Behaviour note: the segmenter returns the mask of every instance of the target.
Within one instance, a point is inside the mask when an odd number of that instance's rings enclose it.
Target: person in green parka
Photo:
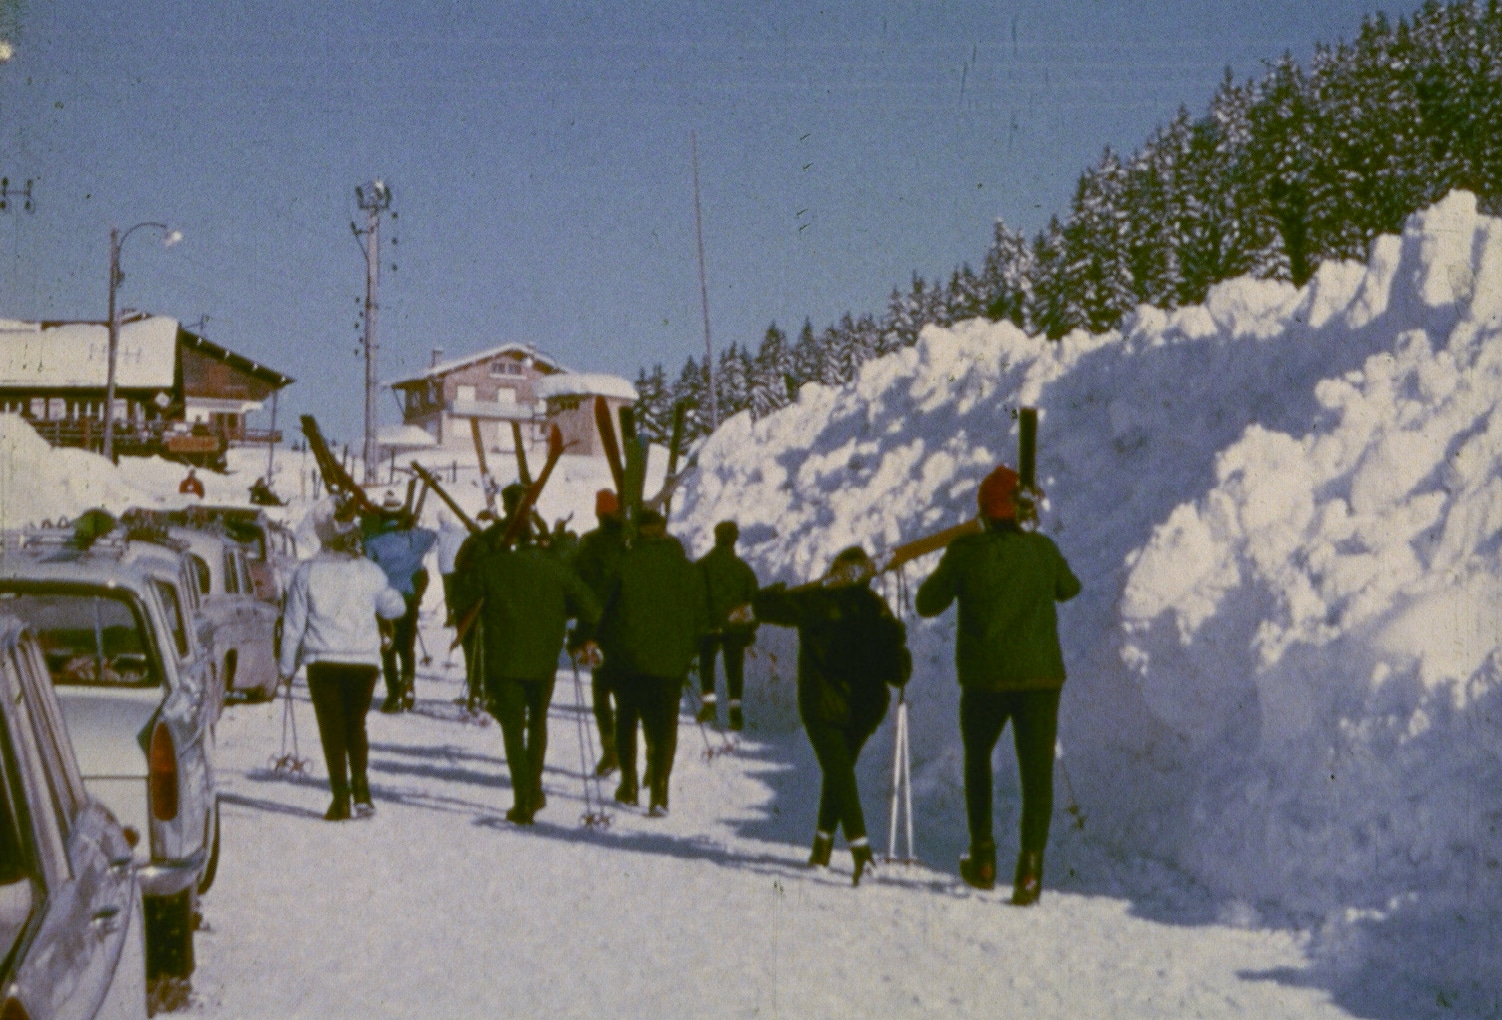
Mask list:
[[[893,616],[885,601],[869,588],[874,568],[865,551],[855,545],[837,554],[821,586],[788,591],[779,583],[761,591],[751,603],[760,621],[797,628],[799,635],[797,695],[800,718],[821,767],[822,780],[816,828],[809,864],[821,868],[829,863],[836,831],[842,827],[852,855],[854,885],[873,863],[855,773],[859,752],[885,716],[890,700],[888,685],[904,685],[912,671],[904,624]]]
[[[532,824],[535,813],[545,806],[542,778],[547,739],[547,714],[569,618],[576,618],[587,627],[598,619],[600,606],[594,595],[569,567],[533,543],[525,528],[515,548],[504,548],[497,539],[477,543],[467,568],[456,581],[456,609],[461,617],[479,603],[484,685],[488,708],[500,724],[515,801],[505,818],[519,825]],[[521,487],[512,486],[502,493],[509,512],[513,512]]]
[[[970,854],[960,862],[961,878],[977,888],[992,888],[995,881],[995,848],[992,826],[992,751],[1009,718],[1012,722],[1022,790],[1020,846],[1011,901],[1019,905],[1035,904],[1041,894],[1042,864],[1052,812],[1054,756],[1060,695],[1065,676],[1055,604],[1074,597],[1082,587],[1052,539],[1019,528],[1015,500],[1020,477],[1002,465],[984,479],[977,495],[984,531],[957,539],[948,546],[935,572],[919,587],[914,606],[921,617],[939,616],[952,602],[958,602],[956,665],[961,692],[960,713]]]
[[[601,489],[596,492],[595,509],[598,526],[581,536],[573,561],[574,570],[603,605],[626,549],[624,525],[618,498],[612,489]],[[615,729],[613,663],[606,662],[592,670],[591,684],[592,708],[601,742],[602,755],[594,768],[597,776],[606,776],[619,766]]]
[[[636,768],[636,727],[640,719],[648,757],[650,812],[655,818],[667,813],[670,774],[676,749],[677,713],[680,695],[700,639],[709,627],[702,577],[677,540],[667,534],[663,515],[648,509],[638,517],[636,538],[621,557],[607,590],[597,639],[613,681],[617,698],[616,747],[622,779],[614,797],[623,804],[638,804],[639,784]]]
[[[754,618],[742,618],[741,610],[749,605],[760,588],[753,569],[736,555],[735,544],[739,535],[738,525],[731,519],[714,526],[714,548],[696,563],[704,577],[711,629],[702,640],[699,653],[701,692],[700,722],[714,722],[716,718],[716,655],[722,650],[726,680],[728,726],[734,732],[745,726],[742,708],[745,651],[755,640],[756,626]]]

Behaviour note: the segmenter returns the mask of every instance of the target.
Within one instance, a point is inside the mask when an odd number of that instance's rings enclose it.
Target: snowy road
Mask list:
[[[451,721],[458,678],[433,675],[419,679],[420,714],[370,717],[375,820],[333,825],[320,819],[328,798],[311,709],[299,687],[296,715],[311,778],[279,778],[266,767],[279,748],[283,705],[230,705],[218,729],[225,851],[217,885],[205,901],[193,1014],[220,1017],[996,1017],[1310,1017],[1345,1016],[1323,992],[1273,978],[1296,973],[1305,964],[1293,935],[1213,925],[1173,925],[1136,917],[1125,900],[1050,891],[1035,911],[1009,907],[1005,891],[973,893],[948,872],[890,865],[854,890],[842,849],[828,873],[806,870],[804,845],[748,838],[744,824],[782,810],[758,776],[782,757],[777,746],[748,740],[737,753],[705,761],[699,732],[686,718],[682,725],[670,817],[658,821],[630,809],[614,810],[609,829],[584,829],[572,678],[564,672],[554,698],[546,788],[550,802],[534,829],[520,830],[502,820],[510,796],[498,729]],[[875,820],[881,791],[866,790],[868,809]]]

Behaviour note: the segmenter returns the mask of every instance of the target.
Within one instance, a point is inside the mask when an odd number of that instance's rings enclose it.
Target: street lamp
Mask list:
[[[170,247],[182,239],[182,233],[158,222],[142,222],[131,227],[123,233],[112,227],[110,235],[110,261],[109,266],[107,376],[105,403],[105,421],[103,439],[103,455],[113,461],[114,411],[119,325],[116,304],[117,287],[125,278],[120,269],[120,256],[124,243],[133,232],[144,227],[156,228],[163,233],[163,247]]]

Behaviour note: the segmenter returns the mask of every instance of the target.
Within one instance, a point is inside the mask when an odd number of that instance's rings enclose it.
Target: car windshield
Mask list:
[[[0,592],[0,612],[12,614],[30,624],[40,643],[54,683],[60,685],[131,687],[153,687],[161,683],[148,652],[147,638],[137,611],[125,595],[64,591],[11,591]]]

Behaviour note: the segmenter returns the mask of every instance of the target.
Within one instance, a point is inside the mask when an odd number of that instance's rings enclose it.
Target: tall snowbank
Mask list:
[[[1502,337],[1502,222],[1478,215],[1472,195],[1455,193],[1372,245],[1368,263],[1327,263],[1305,287],[1242,278],[1215,287],[1204,305],[1167,312],[1144,306],[1119,331],[1046,343],[999,323],[926,330],[916,347],[867,364],[849,388],[803,387],[798,403],[757,423],[735,417],[707,442],[683,504],[685,533],[701,552],[717,519],[739,520],[746,554],[764,581],[809,579],[851,541],[878,550],[973,516],[977,482],[998,461],[1015,462],[1015,407],[1040,407],[1039,478],[1049,495],[1042,519],[1084,581],[1085,593],[1060,610],[1068,671],[1061,732],[1071,787],[1089,818],[1088,837],[1174,862],[1223,897],[1257,907],[1369,920],[1412,911],[1502,913]],[[933,707],[914,711],[916,786],[961,830],[951,614],[913,627],[917,672],[910,691]],[[906,578],[914,587],[934,564],[931,558]]]

